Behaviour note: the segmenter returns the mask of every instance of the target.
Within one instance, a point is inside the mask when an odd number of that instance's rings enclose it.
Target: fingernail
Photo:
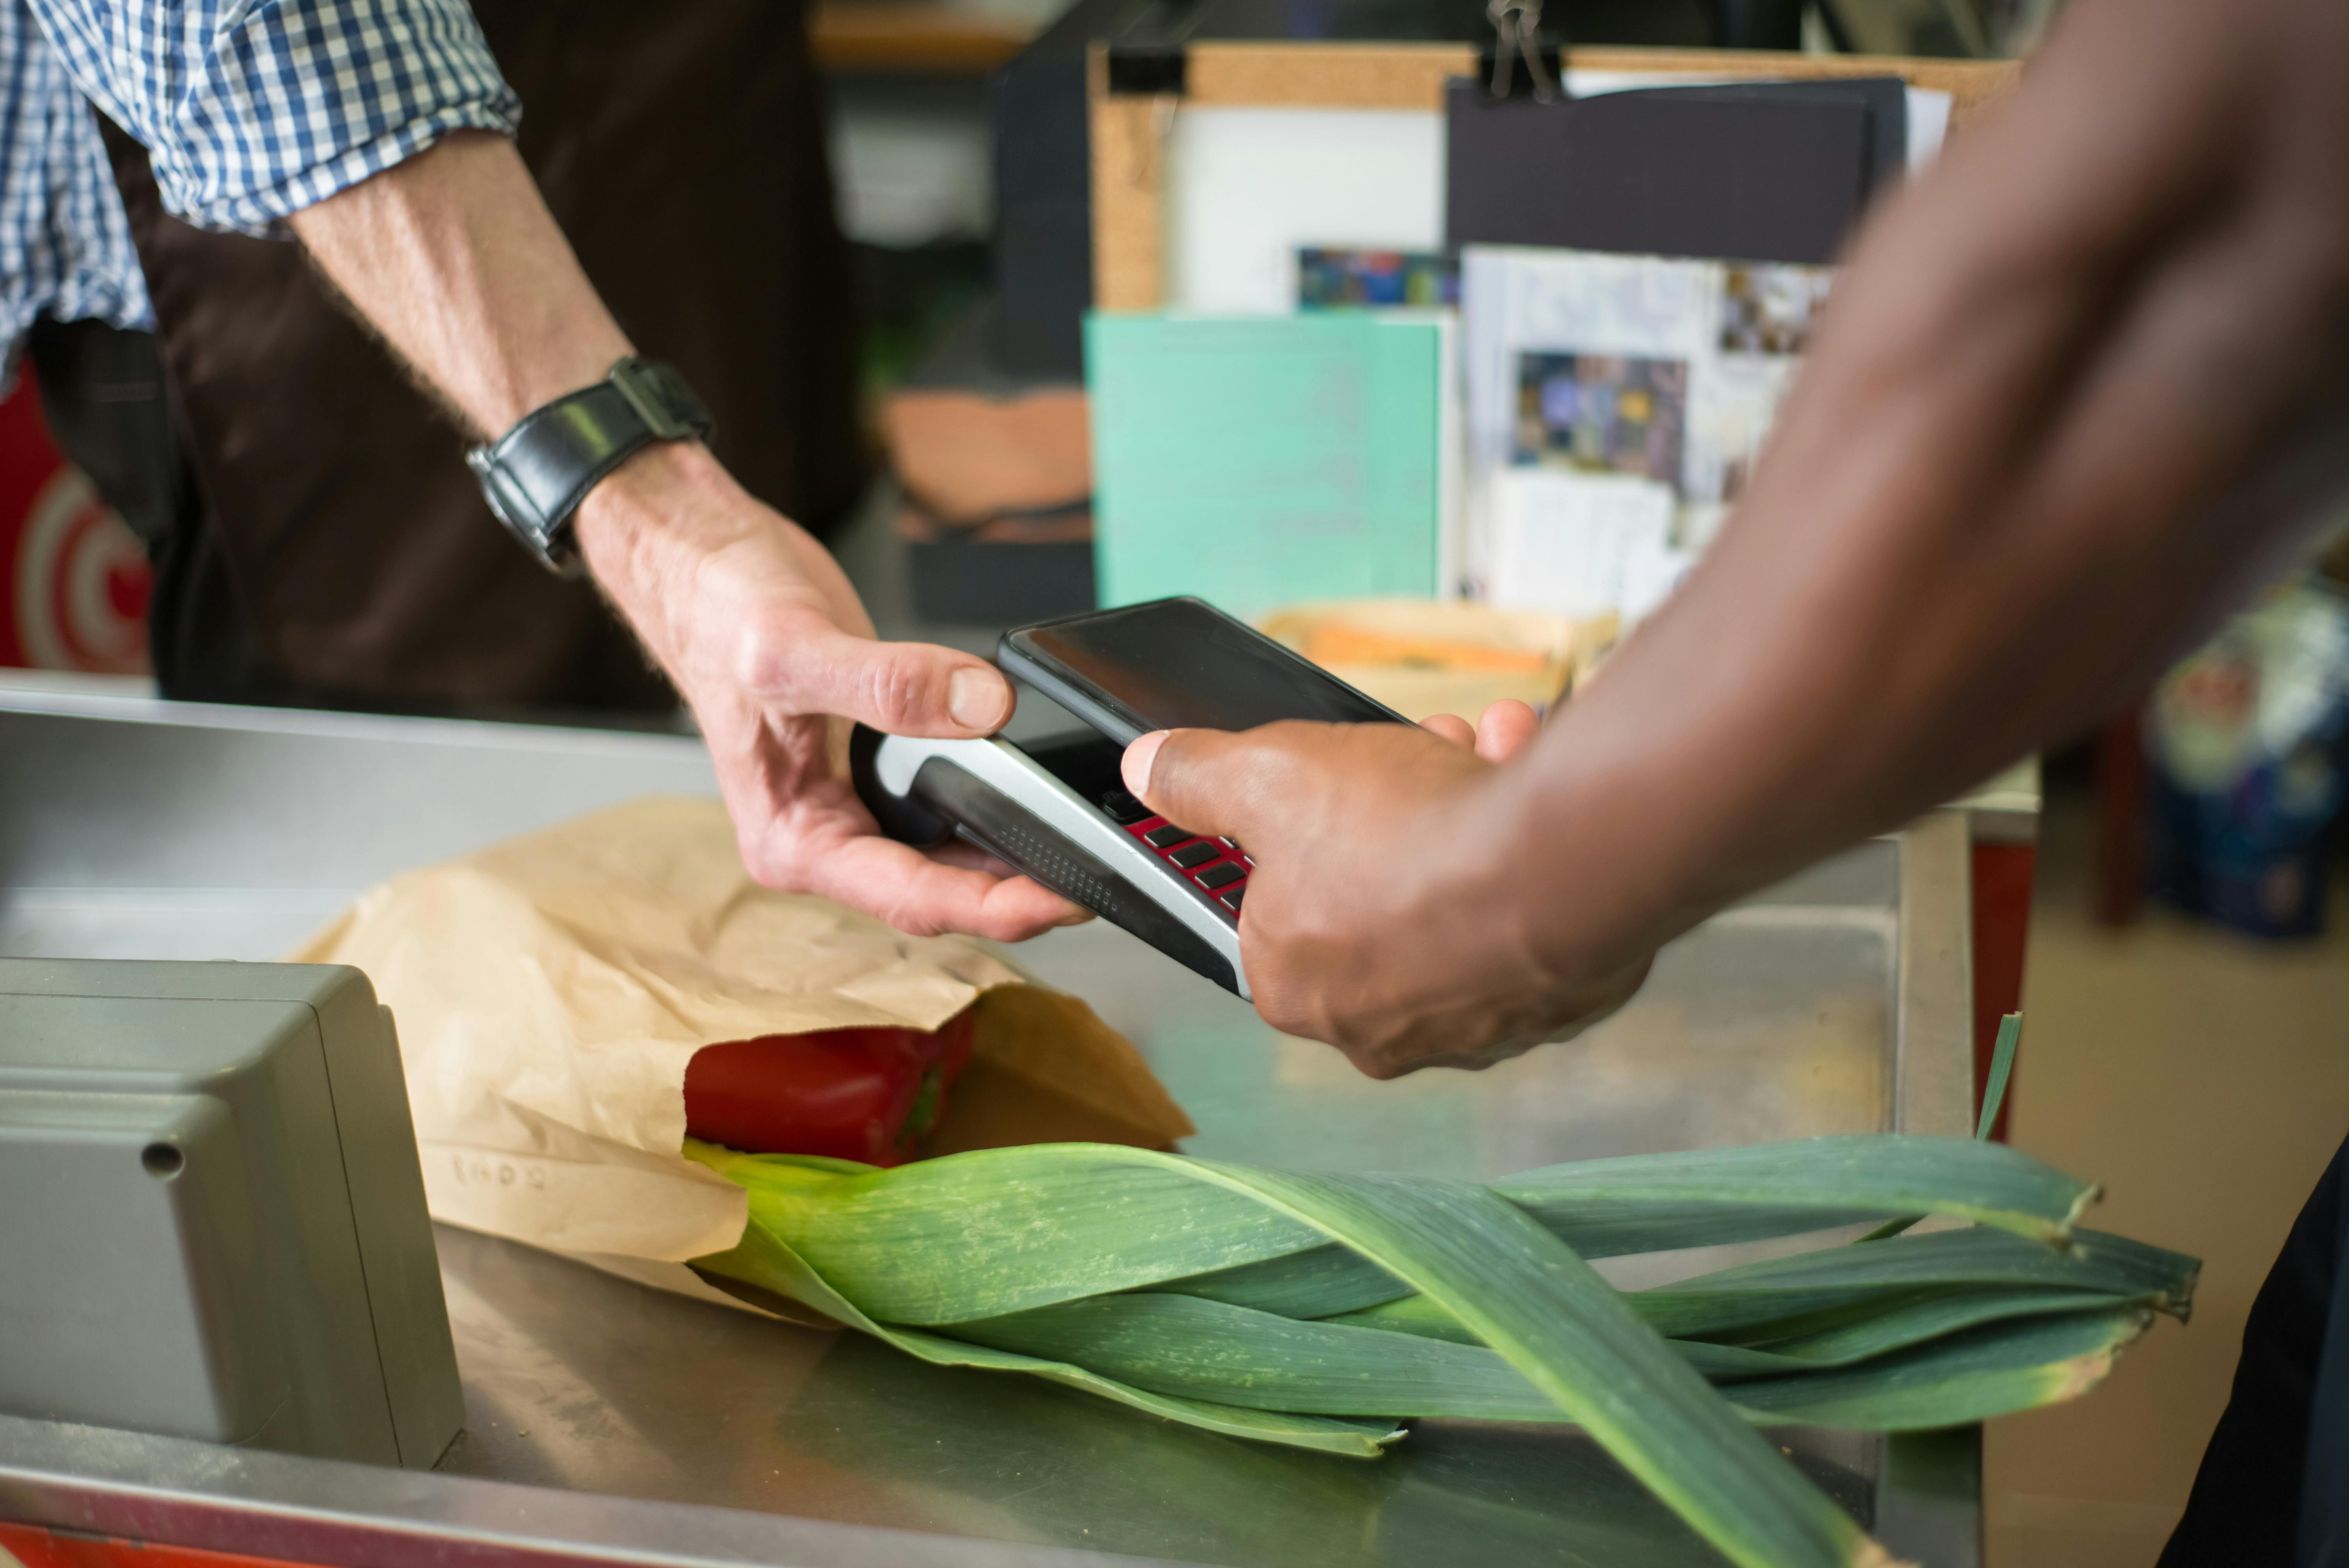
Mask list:
[[[967,666],[957,670],[950,678],[948,692],[948,710],[956,723],[970,729],[990,732],[999,727],[1007,717],[1007,688],[1000,676],[989,670]]]
[[[1169,733],[1163,730],[1149,733],[1139,738],[1127,748],[1122,758],[1121,772],[1126,789],[1139,798],[1146,794],[1154,758]]]

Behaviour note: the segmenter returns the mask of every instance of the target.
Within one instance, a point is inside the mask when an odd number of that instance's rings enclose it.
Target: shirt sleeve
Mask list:
[[[147,147],[165,208],[199,227],[256,234],[279,233],[285,218],[428,148],[453,129],[479,129],[513,134],[521,111],[464,0],[33,0],[29,2],[49,40],[86,96]]]
[[[9,390],[25,335],[41,315],[67,321],[94,316],[127,329],[152,327],[151,307],[129,232],[128,222],[95,119],[19,0],[0,0],[0,397]]]

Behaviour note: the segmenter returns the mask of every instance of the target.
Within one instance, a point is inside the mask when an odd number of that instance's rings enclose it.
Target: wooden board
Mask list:
[[[1164,302],[1164,148],[1175,114],[1185,105],[1406,109],[1442,113],[1446,80],[1477,70],[1476,51],[1465,44],[1252,42],[1195,43],[1187,49],[1183,96],[1110,94],[1105,43],[1092,45],[1089,71],[1095,304],[1104,310],[1151,310]],[[2017,63],[1763,52],[1588,47],[1571,51],[1568,68],[1651,73],[1660,77],[1737,76],[1770,79],[1899,76],[1912,86],[1951,93],[1952,129],[2013,84]]]
[[[1023,25],[952,8],[931,0],[820,0],[810,15],[810,36],[813,58],[821,70],[848,73],[984,76],[1004,65],[1023,48],[1034,31]]]

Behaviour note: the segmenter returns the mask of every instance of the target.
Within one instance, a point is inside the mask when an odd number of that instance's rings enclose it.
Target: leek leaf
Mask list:
[[[956,1326],[952,1333],[994,1347],[1102,1370],[1138,1388],[1216,1404],[1345,1415],[1392,1410],[1411,1418],[1566,1422],[1568,1417],[1502,1357],[1480,1345],[1402,1336],[1333,1321],[1302,1322],[1190,1296],[1139,1294],[1071,1303]],[[1887,1430],[1948,1426],[2028,1408],[2085,1390],[2148,1319],[2147,1312],[2089,1295],[2035,1293],[2044,1310],[2022,1321],[1940,1338],[1850,1368],[1807,1371],[1733,1384],[1720,1391],[1749,1422]],[[1722,1348],[1674,1342],[1676,1353]]]
[[[1374,1458],[1404,1433],[1392,1420],[1367,1423],[1337,1419],[1299,1412],[1233,1408],[1133,1387],[1088,1367],[968,1344],[932,1334],[890,1327],[869,1318],[763,1225],[753,1222],[735,1249],[695,1260],[705,1270],[790,1297],[927,1362],[938,1365],[1025,1373],[1112,1399],[1140,1410],[1230,1436],[1271,1441],[1356,1458]],[[754,1212],[761,1200],[752,1194]]]
[[[1725,1556],[1747,1568],[1886,1562],[1886,1555],[1846,1514],[1742,1424],[1713,1390],[1624,1305],[1619,1295],[1567,1245],[1495,1192],[1470,1184],[1389,1177],[1310,1175],[1195,1161],[1199,1170],[1249,1191],[1356,1249],[1448,1310]]]
[[[1737,1205],[1705,1202],[1625,1202],[1578,1206],[1559,1205],[1536,1217],[1555,1221],[1548,1228],[1587,1259],[1778,1238],[1877,1219],[1881,1211]],[[1407,1295],[1408,1288],[1361,1255],[1334,1243],[1151,1286],[1297,1317],[1323,1317],[1367,1307]]]
[[[2192,1258],[2116,1235],[2080,1228],[2062,1251],[1983,1226],[1824,1249],[1764,1261],[1626,1295],[1633,1311],[1661,1333],[1676,1339],[1732,1338],[1742,1345],[1828,1335],[1870,1323],[1890,1307],[1912,1307],[1920,1314],[1959,1312],[1958,1307],[1926,1305],[1956,1291],[2078,1292],[2114,1303],[2140,1303],[2183,1318],[2188,1315],[2200,1265]],[[1464,1334],[1440,1306],[1406,1296],[1343,1315],[1349,1323],[1454,1339]]]
[[[2199,1265],[2195,1260],[2124,1238],[2082,1229],[2064,1250],[2047,1247],[1982,1226],[1853,1244],[1748,1264],[1637,1294],[1640,1315],[1661,1332],[1674,1337],[1754,1337],[1825,1327],[1889,1295],[1933,1288],[2000,1286],[2090,1291],[2152,1303],[2182,1317],[2188,1310]]]
[[[1997,1031],[1976,1134],[1977,1140],[1987,1140],[2002,1108],[2018,1044],[2023,1019],[2021,1013],[2005,1014]]]
[[[1673,1339],[1672,1346],[1718,1386],[1760,1376],[1774,1376],[1853,1367],[1971,1328],[2022,1318],[2148,1305],[2142,1299],[2097,1292],[1996,1288],[1982,1290],[1944,1290],[1877,1305],[1873,1310],[1834,1326],[1757,1344]]]
[[[1061,1304],[1012,1315],[953,1326],[952,1335],[1024,1354],[1104,1368],[1134,1386],[1199,1399],[1268,1408],[1359,1415],[1374,1408],[1427,1417],[1444,1416],[1535,1421],[1563,1419],[1557,1406],[1499,1356],[1481,1345],[1420,1339],[1329,1322],[1302,1321],[1187,1295],[1141,1293]]]
[[[2149,1297],[2105,1292],[1991,1288],[1978,1290],[1949,1288],[1872,1299],[1837,1324],[1781,1337],[1731,1344],[1681,1337],[1669,1340],[1675,1351],[1714,1383],[1854,1365],[1961,1330],[2015,1317],[2152,1304]],[[1474,1337],[1433,1305],[1415,1296],[1374,1308],[1322,1320],[1333,1325],[1373,1328],[1473,1345]],[[1630,1293],[1624,1299],[1638,1313],[1646,1293]],[[1413,1406],[1395,1408],[1418,1414]]]
[[[1919,1429],[1961,1425],[2074,1398],[2103,1379],[2119,1351],[2142,1333],[2153,1315],[2140,1307],[2053,1315],[2019,1325],[1976,1329],[1859,1367],[1735,1384],[1723,1392],[1755,1420],[1877,1430]]]
[[[1579,1226],[1605,1223],[1607,1207],[1630,1202],[1725,1204],[1946,1215],[2046,1241],[2061,1241],[2098,1191],[2005,1146],[1967,1139],[1898,1134],[1834,1136],[1739,1147],[1572,1162],[1533,1171],[1493,1184],[1494,1191],[1534,1214],[1560,1235],[1572,1236]]]
[[[1319,1245],[1324,1235],[1236,1191],[1198,1181],[1184,1161],[1117,1146],[1068,1143],[977,1151],[880,1170],[824,1171],[792,1156],[749,1156],[688,1142],[686,1152],[754,1193],[771,1196],[789,1221],[785,1239],[825,1279],[851,1283],[857,1305],[876,1319],[902,1326],[936,1326],[1143,1284]]]
[[[1988,1141],[2003,1101],[2020,1036],[2023,1016],[2019,1012],[2004,1015],[1997,1031],[1975,1137],[1978,1141]],[[1925,1218],[1921,1213],[1890,1219],[1859,1240],[1878,1241],[1903,1233]]]
[[[2008,1148],[1963,1139],[1899,1135],[1852,1135],[1750,1146],[1578,1161],[1540,1169],[1494,1183],[1491,1190],[1524,1208],[1587,1259],[1789,1236],[1871,1220],[1899,1209],[1960,1217],[2048,1240],[2063,1237],[2096,1191]],[[1319,1317],[1370,1307],[1404,1294],[1389,1274],[1359,1255],[1330,1245],[1167,1282],[1166,1289],[1295,1316]]]

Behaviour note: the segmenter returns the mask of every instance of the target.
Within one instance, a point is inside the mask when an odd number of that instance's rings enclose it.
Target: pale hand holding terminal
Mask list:
[[[589,496],[577,519],[578,539],[590,569],[691,704],[710,748],[748,870],[767,886],[823,893],[919,935],[952,930],[1010,941],[1087,917],[1075,906],[1024,877],[1007,876],[974,851],[956,849],[933,856],[882,837],[847,779],[842,759],[848,720],[910,737],[971,738],[991,733],[1011,716],[1009,685],[984,660],[932,645],[878,643],[848,581],[819,542],[746,494],[698,445],[680,444],[644,452]]]

